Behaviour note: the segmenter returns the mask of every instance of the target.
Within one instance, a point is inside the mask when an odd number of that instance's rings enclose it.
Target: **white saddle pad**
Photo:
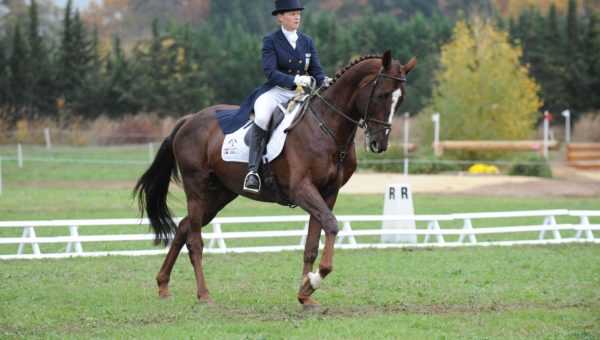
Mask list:
[[[240,162],[247,163],[249,155],[249,147],[244,142],[244,137],[253,124],[245,124],[243,127],[232,133],[225,136],[222,148],[221,156],[224,161],[231,162]],[[276,128],[271,136],[268,144],[266,148],[266,153],[263,158],[270,162],[280,155],[286,140],[287,134],[283,131],[289,127],[294,118],[302,105],[296,105],[292,113],[288,113],[286,109],[280,105],[279,106],[284,113],[284,119]]]

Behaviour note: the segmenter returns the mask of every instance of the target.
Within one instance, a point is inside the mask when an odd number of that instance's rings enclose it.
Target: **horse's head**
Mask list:
[[[381,59],[381,65],[376,65],[370,75],[364,78],[359,87],[356,104],[357,110],[363,113],[363,126],[366,136],[365,147],[372,152],[377,153],[383,152],[387,149],[389,135],[391,128],[393,116],[405,98],[406,90],[406,75],[416,66],[416,58],[412,58],[406,65],[402,65],[399,61],[392,60],[392,54],[389,49],[383,55]]]

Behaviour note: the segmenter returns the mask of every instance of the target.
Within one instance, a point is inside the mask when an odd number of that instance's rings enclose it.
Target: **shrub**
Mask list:
[[[387,151],[381,154],[375,154],[368,152],[362,147],[357,147],[357,156],[359,169],[369,169],[378,172],[400,173],[404,171],[404,151],[402,145],[390,145]],[[414,174],[434,174],[442,172],[457,171],[461,170],[459,166],[455,163],[447,161],[446,159],[433,157],[431,149],[425,149],[416,153],[412,153],[408,155],[409,161],[409,173]]]
[[[540,155],[536,153],[531,153],[524,156],[521,160],[517,160],[514,164],[512,164],[509,170],[509,175],[514,176],[529,176],[551,178],[552,176],[551,170],[546,160]]]

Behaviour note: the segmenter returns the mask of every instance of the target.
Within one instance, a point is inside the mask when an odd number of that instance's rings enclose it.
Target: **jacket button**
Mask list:
[[[297,61],[301,64],[304,62],[301,60]]]
[[[293,71],[290,69],[289,68],[288,73],[291,73]]]
[[[290,63],[293,61],[290,59],[287,61]]]
[[[301,71],[297,70],[297,74],[300,74],[300,72]]]

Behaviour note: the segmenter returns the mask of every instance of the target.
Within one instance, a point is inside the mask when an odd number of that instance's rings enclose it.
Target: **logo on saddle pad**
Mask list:
[[[247,163],[249,155],[249,147],[244,141],[245,137],[252,125],[250,120],[249,122],[235,132],[226,135],[223,142],[221,156],[224,161],[231,162],[240,162]],[[287,135],[284,131],[289,127],[300,108],[298,104],[290,114],[280,105],[279,106],[282,112],[286,112],[280,124],[276,126],[272,133],[271,133],[269,141],[266,147],[266,152],[263,158],[270,162],[280,155],[283,149]]]

